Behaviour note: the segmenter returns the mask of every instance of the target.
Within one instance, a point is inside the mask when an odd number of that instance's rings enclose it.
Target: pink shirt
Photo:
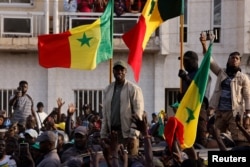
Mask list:
[[[77,1],[78,3],[78,8],[79,12],[92,12],[93,4],[93,0],[79,0]]]

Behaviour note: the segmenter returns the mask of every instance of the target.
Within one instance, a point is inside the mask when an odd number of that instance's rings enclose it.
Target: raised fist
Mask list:
[[[178,76],[184,80],[186,80],[187,76],[187,74],[184,70],[180,69],[178,75]]]

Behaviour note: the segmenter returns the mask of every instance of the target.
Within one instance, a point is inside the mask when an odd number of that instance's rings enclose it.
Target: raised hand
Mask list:
[[[106,160],[106,161],[109,165],[110,166],[119,166],[119,156],[118,152],[120,148],[120,144],[118,143],[118,139],[117,132],[113,131],[112,131],[108,139],[107,138],[102,140],[102,141],[101,145],[103,149],[103,154]]]
[[[72,103],[71,102],[68,106],[68,110],[67,111],[68,115],[73,115],[76,110],[75,105]]]
[[[65,103],[66,102],[61,99],[63,98],[58,98],[57,101],[58,108],[61,108]]]
[[[200,41],[202,44],[206,44],[207,39],[207,35],[206,32],[202,32],[200,35]]]
[[[133,128],[141,132],[143,136],[144,135],[147,135],[148,133],[148,125],[147,116],[145,112],[144,112],[142,116],[142,120],[140,120],[139,116],[137,114],[133,114],[132,117],[132,121],[136,126],[134,127],[130,127]]]
[[[188,77],[186,72],[182,69],[180,69],[178,75],[178,76],[184,80],[187,80],[187,76]]]
[[[100,160],[103,159],[103,153],[101,151],[97,151],[93,149],[95,148],[90,148],[87,150],[91,153],[90,154],[92,161],[91,162],[93,166],[94,167],[98,167],[99,165]]]
[[[126,163],[128,163],[128,152],[126,148],[125,149],[122,143],[120,146],[120,150],[118,151],[119,155],[120,156],[122,161],[123,161],[124,165]]]

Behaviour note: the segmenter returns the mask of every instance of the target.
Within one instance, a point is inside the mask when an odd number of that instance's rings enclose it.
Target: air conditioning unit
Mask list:
[[[69,27],[70,29],[78,26],[84,25],[91,24],[99,18],[97,17],[89,17],[83,16],[85,17],[70,17],[69,20]]]
[[[1,24],[2,22],[1,29],[1,33],[3,37],[32,37],[33,31],[33,25],[32,21],[33,21],[32,17],[28,17],[24,16],[25,17],[8,16],[4,16],[2,17],[1,18]]]
[[[115,17],[114,20],[114,34],[113,32],[114,37],[119,37],[123,35],[123,34],[129,30],[137,23],[138,17],[130,18],[132,17]],[[89,24],[91,24],[99,18],[97,17],[70,17],[69,20],[69,27],[70,29],[78,26]]]
[[[118,36],[117,37],[121,36],[126,32],[128,31],[136,25],[138,18],[131,18],[121,17],[118,17],[114,18],[114,36]]]

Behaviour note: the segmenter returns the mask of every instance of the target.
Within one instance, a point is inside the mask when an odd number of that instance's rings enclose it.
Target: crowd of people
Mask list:
[[[63,8],[64,6],[64,11],[69,12],[104,12],[106,6],[108,2],[108,0],[64,0]],[[140,13],[142,10],[146,2],[145,0],[114,0],[114,10],[117,14],[119,13],[120,15],[124,13]]]
[[[61,166],[66,167],[83,167],[88,166],[99,167],[133,167],[137,166],[148,167],[196,167],[207,166],[207,162],[196,153],[194,149],[215,148],[225,151],[234,150],[250,150],[250,127],[249,123],[250,111],[250,99],[249,79],[247,75],[241,72],[240,65],[241,58],[239,52],[234,52],[229,55],[226,70],[220,68],[211,58],[211,71],[217,75],[218,79],[213,96],[210,101],[205,95],[201,109],[198,123],[196,141],[193,147],[182,150],[176,139],[172,146],[168,146],[165,140],[163,132],[167,132],[164,128],[168,120],[168,114],[163,109],[159,114],[153,113],[151,122],[148,122],[148,115],[144,108],[144,102],[142,90],[139,86],[126,79],[127,69],[127,64],[120,60],[114,63],[113,68],[113,73],[115,81],[109,84],[104,90],[104,95],[102,107],[102,116],[91,108],[91,104],[84,104],[81,111],[76,118],[76,106],[72,103],[68,104],[68,108],[66,112],[61,111],[62,107],[65,103],[62,98],[56,99],[57,105],[50,113],[44,112],[44,103],[38,102],[35,109],[32,98],[28,93],[28,81],[20,81],[15,94],[10,98],[9,103],[14,112],[11,116],[7,117],[4,111],[0,111],[0,166],[23,167],[57,167]],[[185,92],[198,69],[198,56],[194,51],[189,51],[184,54],[184,66],[185,70],[180,69],[178,76],[183,80],[183,89],[178,98],[180,103]],[[200,40],[205,54],[206,50],[206,35],[201,34]],[[154,151],[154,146],[159,146],[163,149]],[[178,106],[173,106],[174,112]]]

